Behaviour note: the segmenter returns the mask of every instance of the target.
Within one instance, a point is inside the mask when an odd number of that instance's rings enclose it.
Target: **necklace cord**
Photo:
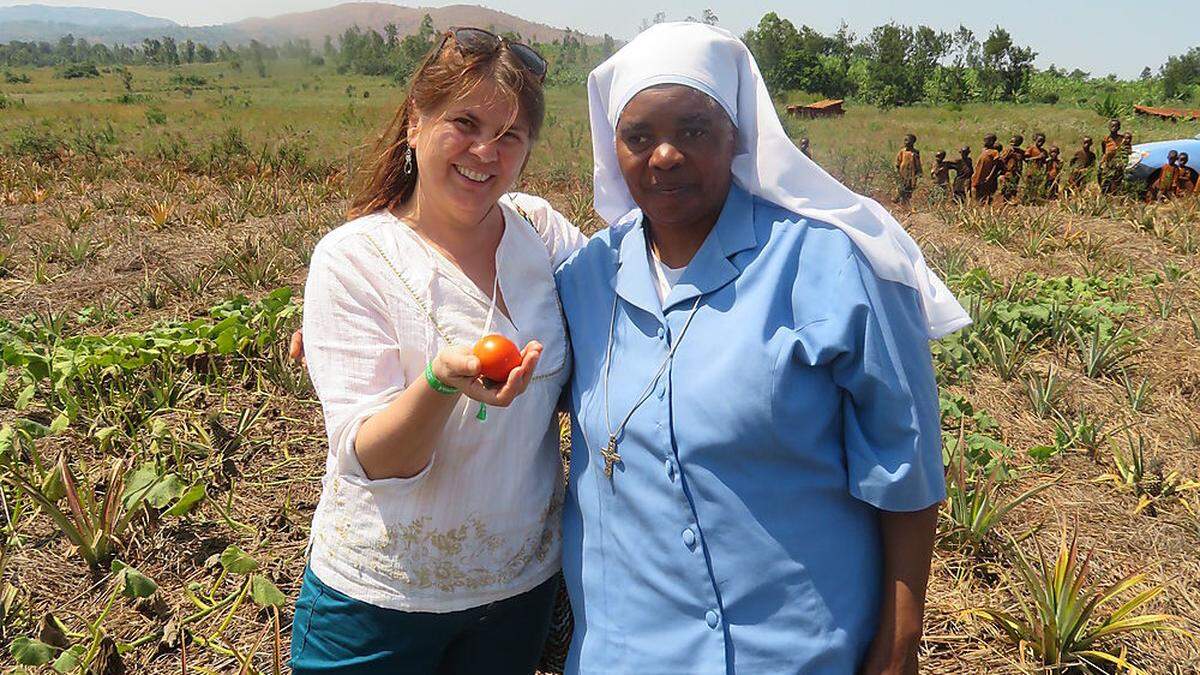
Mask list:
[[[702,296],[697,297],[679,334],[674,341],[665,357],[644,389],[635,399],[634,404],[622,420],[615,431],[612,428],[609,407],[609,378],[612,355],[613,344],[615,340],[615,320],[617,307],[619,299],[614,290],[614,299],[610,321],[604,366],[603,384],[604,390],[604,411],[606,427],[611,442],[621,436],[626,426],[636,411],[647,399],[672,359],[675,352],[683,340],[697,312]]]

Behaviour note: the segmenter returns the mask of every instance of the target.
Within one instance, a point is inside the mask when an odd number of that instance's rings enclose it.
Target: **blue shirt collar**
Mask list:
[[[700,248],[689,263],[682,277],[661,305],[656,294],[646,252],[646,235],[643,216],[640,212],[631,228],[622,238],[619,249],[616,291],[621,298],[661,319],[663,310],[716,290],[736,278],[742,270],[730,260],[737,253],[758,246],[754,225],[754,199],[738,185],[732,184],[718,220]]]

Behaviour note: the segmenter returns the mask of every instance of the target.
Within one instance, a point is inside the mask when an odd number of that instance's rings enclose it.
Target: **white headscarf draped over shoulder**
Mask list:
[[[591,129],[594,155],[594,204],[598,213],[612,225],[637,208],[619,169],[615,147],[615,129],[622,110],[637,93],[656,84],[681,84],[697,89],[719,102],[737,127],[737,147],[731,168],[735,182],[748,192],[805,217],[833,225],[847,234],[862,252],[878,277],[915,288],[921,297],[929,338],[936,339],[970,324],[970,318],[937,275],[929,269],[917,245],[896,220],[877,202],[850,190],[801,153],[785,133],[754,58],[743,43],[727,31],[698,23],[663,23],[647,29],[590,73],[588,84]]]

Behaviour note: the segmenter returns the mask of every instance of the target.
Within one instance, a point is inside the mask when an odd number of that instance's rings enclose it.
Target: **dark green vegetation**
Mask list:
[[[913,26],[891,23],[878,26],[862,37],[854,35],[845,26],[830,36],[803,25],[798,27],[772,12],[764,16],[756,28],[747,32],[744,39],[753,50],[770,88],[775,92],[798,90],[832,98],[854,98],[884,107],[926,102],[931,104],[981,102],[1059,103],[1082,107],[1109,106],[1111,114],[1127,114],[1133,104],[1200,100],[1200,52],[1193,50],[1162,65],[1157,76],[1148,68],[1139,81],[1121,81],[1111,77],[1093,77],[1082,71],[1050,67],[1042,71],[1034,67],[1035,48],[1016,44],[1008,30],[997,25],[984,37],[963,26],[950,34],[923,25]]]

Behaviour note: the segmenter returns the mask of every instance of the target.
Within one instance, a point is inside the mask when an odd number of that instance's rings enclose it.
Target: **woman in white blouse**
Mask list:
[[[542,79],[547,64],[534,50],[478,29],[451,29],[419,69],[406,98],[380,141],[379,153],[350,209],[351,220],[324,237],[313,252],[306,289],[303,331],[308,367],[324,411],[329,450],[322,495],[313,520],[309,561],[293,621],[292,666],[295,673],[532,673],[546,634],[560,563],[561,473],[555,407],[569,371],[570,354],[552,275],[557,266],[584,242],[584,236],[543,200],[508,192],[524,166],[543,119]],[[522,361],[504,383],[487,383],[469,346],[486,333],[502,333],[522,347]]]

